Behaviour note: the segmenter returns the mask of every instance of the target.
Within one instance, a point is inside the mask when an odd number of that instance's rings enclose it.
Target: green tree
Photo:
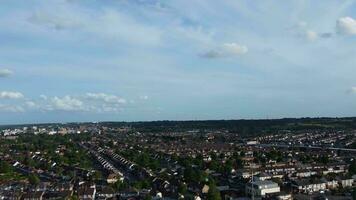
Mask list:
[[[210,185],[209,183],[209,189],[207,197],[208,200],[221,200],[221,196],[219,190],[218,190],[214,181],[211,181]]]
[[[187,189],[187,185],[184,183],[180,183],[178,187],[178,191],[179,193],[184,195],[185,193],[186,195]]]
[[[246,153],[243,151],[241,151],[240,154],[241,157],[245,157]]]
[[[142,180],[141,183],[142,188],[147,189],[149,189],[151,184],[150,183],[148,180]]]
[[[35,164],[33,160],[27,155],[24,159],[23,162],[23,164],[31,167],[34,167]]]
[[[121,191],[126,189],[130,187],[129,186],[126,181],[120,182],[122,181],[118,181],[112,185],[113,189],[118,190],[116,191]]]
[[[70,199],[73,200],[78,200],[78,197],[74,195],[73,196],[72,195]]]
[[[152,200],[151,194],[150,196],[149,194],[145,196],[144,199],[145,200]]]
[[[28,176],[28,180],[31,185],[38,185],[40,182],[40,180],[36,174],[31,174]]]
[[[184,179],[188,182],[189,182],[193,181],[194,177],[194,172],[192,168],[193,167],[187,167],[184,171]]]
[[[211,160],[209,164],[209,169],[217,171],[215,170],[218,170],[219,166],[220,166],[217,160]]]
[[[204,183],[208,181],[208,174],[204,171],[199,171],[199,177],[201,178],[198,180],[202,183]]]
[[[319,158],[319,162],[320,162],[324,164],[328,164],[329,162],[329,157],[325,156],[323,156]]]
[[[103,178],[101,177],[103,177],[101,172],[99,171],[95,171],[93,175],[93,179],[95,180],[99,180]]]
[[[230,159],[228,159],[225,163],[224,168],[224,172],[229,174],[229,172],[230,174],[233,168],[233,161]]]
[[[194,164],[201,168],[202,168],[203,164],[204,164],[203,157],[201,154],[198,154],[197,156],[193,161]]]
[[[137,189],[148,189],[150,186],[150,184],[148,180],[139,180],[141,181],[137,181],[133,183],[133,187]]]
[[[243,166],[243,161],[239,156],[238,158],[236,158],[235,162],[236,164],[237,169],[238,168],[242,168]]]
[[[8,163],[4,161],[0,161],[0,173],[8,173],[12,171],[11,167]]]
[[[355,160],[352,162],[351,163],[349,167],[349,172],[351,175],[355,175],[356,173],[356,160]]]

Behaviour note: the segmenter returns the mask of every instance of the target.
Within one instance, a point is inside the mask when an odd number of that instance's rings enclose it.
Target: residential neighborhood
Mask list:
[[[118,126],[111,124],[90,123],[84,124],[54,124],[6,128],[1,130],[1,150],[0,199],[232,199],[282,199],[286,200],[297,199],[351,199],[355,196],[356,162],[356,152],[354,148],[355,130],[304,130],[293,131],[279,130],[275,133],[245,134],[220,128],[183,130],[179,128],[167,131],[166,125],[161,125],[158,131],[127,124]],[[151,126],[148,121],[146,126]]]

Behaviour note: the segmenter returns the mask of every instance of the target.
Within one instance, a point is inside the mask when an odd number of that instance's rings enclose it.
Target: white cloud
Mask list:
[[[311,42],[317,40],[319,37],[320,36],[319,33],[312,29],[308,28],[308,24],[305,22],[299,22],[298,24],[290,29],[295,36],[299,38],[301,38]]]
[[[203,54],[202,53],[202,57],[209,58],[214,58],[225,57],[242,55],[247,53],[248,51],[248,50],[247,46],[238,44],[236,43],[225,43],[219,47],[215,49],[210,50]]]
[[[36,11],[38,12],[33,13],[31,17],[29,19],[30,22],[47,26],[58,30],[74,28],[79,28],[83,22],[80,21],[78,17],[70,16],[64,14],[58,15],[54,13],[48,13],[44,11],[40,12],[41,11]]]
[[[0,93],[0,99],[20,99],[24,97],[24,95],[22,93],[18,92],[7,91],[3,91],[1,92]]]
[[[51,105],[49,106],[49,110],[53,110],[72,111],[80,111],[84,110],[84,105],[82,101],[80,100],[67,95],[61,98],[59,97],[54,96],[56,97],[51,98]]]
[[[13,72],[11,70],[7,69],[0,69],[0,78],[3,77],[7,77],[13,74]]]
[[[124,12],[112,9],[103,9],[94,14],[78,7],[73,6],[67,2],[58,7],[59,11],[53,12],[52,7],[43,7],[29,17],[28,21],[34,24],[57,30],[79,31],[89,33],[105,39],[127,42],[137,44],[155,45],[159,43],[161,36],[161,31],[153,26],[143,23],[128,14]]]
[[[307,22],[303,21],[299,22],[295,25],[287,29],[288,30],[295,36],[304,40],[311,42],[315,41],[319,39],[324,39],[329,38],[333,36],[333,34],[329,32],[319,32],[314,30],[315,27],[317,27],[318,26],[313,27],[310,27]]]
[[[49,98],[45,95],[43,94],[39,96],[41,97],[40,98],[43,100],[47,100]]]
[[[119,97],[115,95],[108,94],[102,93],[87,93],[86,96],[87,99],[103,101],[107,103],[121,104],[125,104],[127,101],[123,98]]]
[[[351,93],[352,93],[356,94],[356,86],[352,87],[349,89],[350,94]]]
[[[96,108],[96,111],[99,112],[119,112],[123,110],[123,108],[121,107],[110,105],[104,104],[101,106]]]
[[[341,34],[350,35],[356,35],[356,20],[350,17],[343,17],[338,19],[336,24],[337,32]]]
[[[226,43],[224,44],[223,45],[223,50],[227,52],[226,53],[233,55],[239,55],[244,54],[248,52],[248,48],[246,46],[237,44],[238,43]]]
[[[319,38],[318,32],[317,34],[316,32],[311,30],[307,30],[305,33],[305,36],[308,41],[314,41]]]
[[[36,108],[37,106],[37,104],[35,102],[31,101],[26,101],[25,104],[27,107],[33,109],[31,108]]]
[[[25,110],[22,106],[14,105],[8,105],[0,104],[0,112],[24,112]]]
[[[144,95],[139,97],[141,98],[139,99],[144,100],[148,100],[150,98],[146,95]]]
[[[36,99],[23,99],[21,106],[29,110],[34,111],[52,112],[56,111],[77,112],[104,113],[115,112],[119,112],[124,109],[124,105],[127,101],[123,98],[114,95],[102,93],[88,93],[84,95],[73,96],[69,95],[61,96],[49,96],[42,94]],[[5,98],[21,98],[24,96],[20,93],[12,92],[1,92],[0,97]],[[2,110],[6,110],[8,111],[12,109],[15,110],[15,108],[11,108],[8,106],[3,106]],[[148,97],[144,96],[141,98],[147,99]]]
[[[308,25],[308,23],[304,21],[299,21],[296,26],[298,28],[306,28]]]

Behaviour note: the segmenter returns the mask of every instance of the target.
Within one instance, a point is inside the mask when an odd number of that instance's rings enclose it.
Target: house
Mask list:
[[[155,189],[160,191],[164,193],[168,192],[170,190],[171,184],[166,180],[159,178],[155,178],[152,182],[153,186],[153,189]]]
[[[72,191],[73,189],[73,184],[72,184],[68,182],[65,182],[61,183],[57,183],[51,187],[51,190],[56,191]]]
[[[21,198],[21,194],[20,192],[10,191],[4,191],[0,193],[0,199],[15,200],[20,200]]]
[[[280,192],[280,188],[278,184],[272,181],[266,180],[264,181],[255,181],[251,182],[246,185],[246,194],[252,196],[252,194],[256,196],[261,196],[263,197],[267,195],[268,194],[272,194]]]
[[[96,192],[96,188],[82,188],[78,190],[78,195],[79,199],[84,200],[93,200],[95,197]]]
[[[194,195],[194,200],[201,200],[201,197],[197,195],[195,197]]]
[[[240,170],[237,172],[237,176],[243,178],[243,179],[247,179],[251,177],[252,173],[252,171],[250,170]],[[260,173],[260,172],[256,170],[257,171],[253,171],[253,174],[254,176]]]
[[[117,175],[113,173],[112,173],[108,175],[107,179],[107,183],[110,184],[115,183],[119,180]]]
[[[273,175],[274,174],[279,174],[283,173],[286,174],[290,174],[295,173],[296,170],[294,166],[282,166],[280,167],[269,167],[265,169],[265,172]]]
[[[280,193],[282,194],[278,194],[276,197],[277,200],[293,200],[292,194],[284,193]]]
[[[163,197],[162,193],[161,192],[157,192],[155,198],[156,199],[162,199]]]
[[[255,180],[260,181],[268,180],[272,178],[272,176],[270,174],[262,172],[263,173],[258,174],[260,175],[254,176],[254,178]]]
[[[329,189],[333,189],[338,187],[339,186],[338,181],[335,180],[331,178],[327,179],[329,178],[323,178],[320,180],[326,184],[326,188]]]
[[[139,196],[139,193],[137,189],[133,188],[129,188],[127,189],[126,189],[120,192],[120,198],[127,199],[131,198],[135,198]]]
[[[97,189],[97,197],[100,199],[105,199],[114,197],[116,194],[114,190],[110,187],[100,187],[98,188]]]
[[[303,179],[300,179],[298,180],[293,180],[292,183],[292,187],[299,192],[305,193],[309,193],[318,192],[326,189],[326,183],[321,181],[322,180]]]
[[[53,192],[45,192],[44,196],[43,197],[44,199],[49,200],[66,200],[70,199],[71,195],[72,195],[72,191],[55,191]]]
[[[350,177],[337,177],[337,179],[341,187],[342,186],[343,188],[348,187],[352,187],[354,181],[352,177],[348,178]]]
[[[246,145],[254,145],[258,144],[258,141],[254,140],[249,140],[251,141],[246,141]]]
[[[204,194],[207,194],[209,191],[209,186],[208,185],[204,185],[201,192]]]
[[[343,168],[339,167],[329,167],[327,168],[322,170],[322,174],[325,175],[332,173],[338,174],[336,173],[343,173],[347,171]]]
[[[22,199],[25,200],[42,200],[43,198],[44,192],[42,191],[37,191],[35,192],[28,192],[22,195]]]
[[[316,171],[308,170],[300,170],[296,172],[295,175],[296,177],[301,178],[311,177],[312,175],[316,175],[317,173]]]
[[[354,180],[355,182],[356,180],[356,175],[353,175],[352,177]]]

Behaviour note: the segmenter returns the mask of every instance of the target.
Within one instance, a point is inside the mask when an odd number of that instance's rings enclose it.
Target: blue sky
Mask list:
[[[267,0],[261,1],[231,0],[145,0],[48,0],[44,1],[24,0],[1,0],[0,12],[0,124],[15,123],[123,120],[127,121],[148,120],[226,119],[337,116],[356,116],[356,0],[294,0],[289,1]]]

